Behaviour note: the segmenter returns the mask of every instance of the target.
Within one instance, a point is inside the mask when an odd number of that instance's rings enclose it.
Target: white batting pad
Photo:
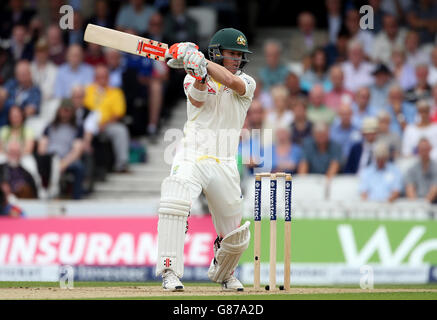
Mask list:
[[[185,236],[187,220],[190,210],[191,202],[189,190],[184,180],[175,176],[170,176],[165,179],[161,186],[161,198],[159,211],[158,232],[158,256],[156,270],[156,276],[161,275],[163,271],[169,269],[174,271],[179,278],[183,277],[184,264],[183,257]]]
[[[208,277],[213,281],[221,283],[229,279],[237,266],[242,253],[246,250],[249,245],[250,239],[249,220],[247,222],[224,237],[220,244],[219,248],[215,254],[215,259],[212,260],[208,273]]]

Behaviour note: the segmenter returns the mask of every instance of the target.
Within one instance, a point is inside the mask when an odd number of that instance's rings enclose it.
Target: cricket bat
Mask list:
[[[88,42],[115,49],[132,54],[143,56],[147,58],[162,61],[166,61],[166,53],[168,53],[168,44],[146,38],[141,37],[131,34],[112,29],[107,28],[92,24],[88,24],[85,31],[84,40]]]

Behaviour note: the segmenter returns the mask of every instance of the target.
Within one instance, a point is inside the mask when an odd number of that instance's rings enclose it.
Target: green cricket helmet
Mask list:
[[[227,50],[239,51],[243,53],[241,61],[240,68],[241,70],[248,61],[247,54],[253,53],[248,49],[248,44],[246,36],[240,31],[236,29],[232,28],[225,28],[216,32],[213,36],[209,44],[208,49],[208,55],[210,60],[214,62],[223,65],[223,59],[222,50],[226,49]],[[235,59],[233,58],[226,58],[229,59]]]

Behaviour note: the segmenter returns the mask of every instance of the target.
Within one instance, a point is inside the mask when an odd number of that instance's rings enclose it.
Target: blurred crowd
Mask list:
[[[425,199],[432,204],[437,201],[437,0],[379,0],[357,1],[324,0],[326,18],[317,21],[311,11],[299,12],[296,31],[290,35],[289,40],[265,39],[263,49],[264,63],[257,75],[257,90],[244,127],[251,133],[242,135],[240,150],[241,167],[244,173],[251,173],[265,171],[271,168],[272,172],[288,172],[299,175],[312,174],[322,174],[331,179],[338,175],[356,175],[359,180],[359,191],[363,200],[391,202],[401,197],[412,199]],[[360,23],[360,7],[363,3],[373,7],[373,28],[361,28]]]
[[[169,70],[167,64],[84,42],[83,37],[86,25],[90,23],[142,36],[167,43],[186,41],[196,42],[198,38],[198,22],[187,14],[186,0],[150,1],[139,0],[117,1],[44,0],[40,1],[10,0],[1,2],[0,37],[0,177],[3,208],[10,208],[9,204],[18,198],[35,199],[69,198],[80,199],[91,193],[95,181],[104,180],[107,172],[129,172],[129,163],[136,161],[146,161],[147,144],[155,143],[161,127],[170,117],[173,107],[183,95],[182,80],[185,74],[182,70]],[[74,9],[72,29],[60,29],[60,18],[67,24],[67,11],[59,9],[67,3]],[[146,138],[146,145],[139,143],[139,138]],[[204,1],[205,5],[214,5],[214,1]]]

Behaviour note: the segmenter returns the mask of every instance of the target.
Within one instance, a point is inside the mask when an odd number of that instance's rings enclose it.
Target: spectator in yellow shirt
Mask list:
[[[97,112],[99,120],[99,133],[107,136],[112,143],[115,160],[115,172],[126,172],[128,168],[129,134],[127,127],[120,121],[126,113],[126,107],[125,96],[121,89],[109,86],[109,72],[107,67],[103,65],[98,65],[95,70],[95,82],[87,87],[85,92],[84,105],[91,110]]]

